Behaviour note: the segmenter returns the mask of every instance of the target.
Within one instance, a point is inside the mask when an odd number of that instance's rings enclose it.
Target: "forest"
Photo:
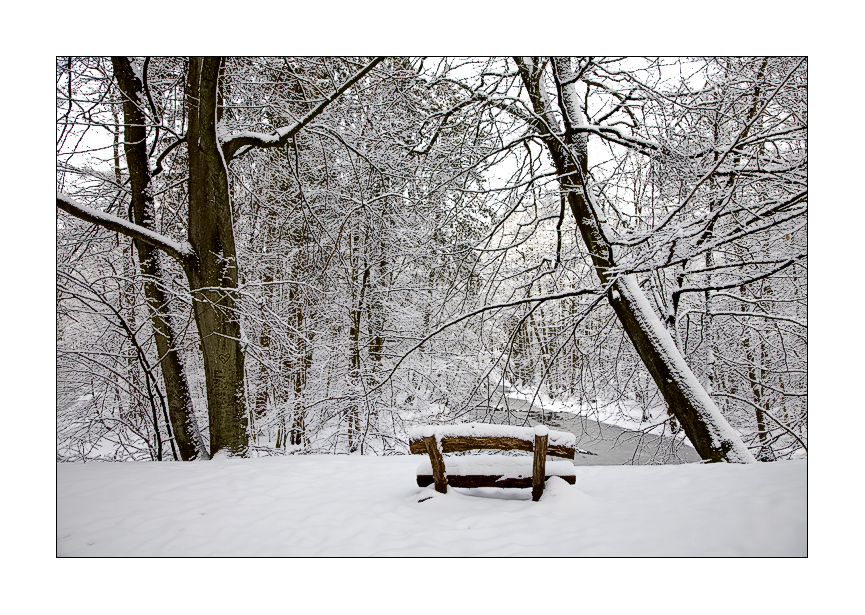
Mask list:
[[[388,456],[409,454],[407,430],[422,423],[529,424],[551,407],[566,407],[591,419],[602,410],[636,423],[635,433],[661,434],[687,442],[702,460],[741,463],[807,458],[807,193],[808,63],[803,57],[62,57],[56,57],[56,261],[57,461],[177,461],[310,454]],[[514,397],[525,399],[540,415],[512,408]],[[676,454],[659,450],[650,462],[664,464]]]

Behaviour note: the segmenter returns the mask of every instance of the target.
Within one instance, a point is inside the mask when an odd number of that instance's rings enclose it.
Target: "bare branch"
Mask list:
[[[806,254],[800,254],[793,258],[784,261],[781,265],[764,273],[745,280],[738,280],[733,283],[700,287],[685,287],[673,292],[674,296],[690,292],[703,292],[711,290],[720,290],[739,287],[767,278],[796,263],[800,260],[806,257]]]
[[[425,343],[445,330],[459,323],[472,317],[491,310],[502,309],[528,303],[539,303],[590,294],[595,295],[603,293],[599,290],[594,288],[581,288],[573,291],[526,298],[518,300],[485,306],[456,318],[440,327],[425,337],[401,357],[387,377],[375,387],[371,391],[379,389],[387,383],[406,358]]]

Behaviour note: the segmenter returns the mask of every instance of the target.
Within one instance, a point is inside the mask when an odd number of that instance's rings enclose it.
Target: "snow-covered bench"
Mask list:
[[[417,468],[417,483],[421,488],[435,483],[435,490],[446,494],[448,484],[457,487],[533,488],[532,499],[538,502],[543,492],[545,481],[555,475],[575,485],[574,465],[570,462],[546,462],[547,455],[574,460],[576,448],[576,437],[572,433],[550,430],[544,426],[530,428],[500,425],[471,423],[462,425],[419,426],[409,430],[409,444],[411,454],[426,454],[430,457]],[[533,457],[514,457],[502,455],[484,455],[448,458],[446,468],[443,453],[467,451],[477,449],[521,450],[534,453]]]

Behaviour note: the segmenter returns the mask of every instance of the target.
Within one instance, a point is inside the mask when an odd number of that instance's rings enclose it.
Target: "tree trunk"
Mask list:
[[[575,89],[575,78],[567,58],[553,60],[554,73],[565,130],[563,140],[550,131],[558,125],[540,80],[542,71],[529,58],[516,58],[517,65],[537,116],[535,127],[542,136],[553,160],[572,213],[593,262],[594,268],[602,284],[608,286],[607,295],[610,304],[673,413],[679,421],[701,458],[711,461],[754,462],[753,457],[738,435],[729,425],[689,368],[670,335],[647,301],[635,277],[630,275],[611,278],[608,271],[616,265],[613,247],[606,239],[610,231],[601,213],[594,208],[587,193],[588,170],[587,137],[585,133],[574,133],[572,127],[585,124]]]
[[[247,418],[244,381],[244,356],[241,346],[239,316],[237,310],[238,267],[233,229],[233,219],[227,168],[216,134],[217,88],[220,59],[195,57],[190,60],[187,88],[189,124],[187,134],[189,165],[189,240],[196,256],[187,264],[187,274],[194,303],[193,308],[195,320],[202,342],[209,416],[211,455],[223,450],[231,456],[246,456],[248,452]]]
[[[290,437],[290,444],[297,446],[303,446],[305,434],[305,411],[303,401],[303,396],[305,388],[307,371],[311,362],[310,350],[305,336],[302,298],[297,284],[291,284],[289,288],[289,300],[291,307],[293,325],[296,329],[296,355],[293,360],[294,364],[290,372],[293,389],[293,407]]]
[[[156,345],[165,386],[170,422],[180,456],[184,461],[209,457],[196,422],[188,381],[170,321],[167,298],[161,285],[162,275],[157,248],[143,241],[132,239],[138,254],[141,273],[144,279],[144,291],[148,303]],[[142,107],[144,103],[143,85],[127,57],[113,57],[112,62],[116,79],[123,96],[124,128],[124,149],[130,178],[132,206],[131,211],[133,223],[155,231],[154,217],[155,213],[151,184],[151,176],[146,148],[146,116]]]
[[[364,267],[357,304],[353,307],[350,317],[350,326],[349,335],[350,339],[349,378],[354,388],[352,404],[349,409],[348,424],[348,430],[349,452],[354,452],[359,447],[360,429],[360,402],[358,401],[359,393],[362,389],[361,376],[361,361],[360,342],[361,322],[364,305],[364,297],[369,277],[369,269],[363,260]],[[357,273],[356,269],[353,276],[356,281]]]
[[[266,317],[266,306],[271,304],[273,295],[273,267],[267,264],[262,280],[263,284],[263,295],[260,299],[260,316],[262,324],[259,339],[260,352],[268,357],[271,346],[271,333],[269,323]],[[258,374],[257,388],[254,407],[254,417],[256,422],[264,418],[266,413],[272,385],[270,375],[265,364],[261,361]]]
[[[231,199],[227,163],[240,149],[282,147],[348,89],[372,70],[383,58],[376,58],[346,81],[329,97],[321,102],[294,125],[280,130],[280,136],[248,132],[218,141],[217,130],[220,97],[225,95],[218,90],[221,61],[218,57],[196,57],[189,60],[186,89],[188,115],[186,135],[166,150],[163,155],[182,142],[187,144],[189,171],[188,181],[189,197],[188,242],[179,242],[113,214],[83,205],[61,191],[57,191],[57,207],[81,219],[157,247],[182,264],[190,286],[195,321],[201,340],[206,382],[212,456],[223,450],[230,456],[246,456],[248,452],[248,416],[246,410],[244,360],[237,303],[239,273],[235,245]],[[139,95],[131,106],[143,109],[145,104]]]
[[[755,416],[757,424],[757,430],[760,447],[756,458],[761,461],[774,461],[774,454],[768,442],[768,432],[763,407],[769,408],[769,401],[763,399],[763,387],[762,383],[765,376],[765,371],[762,367],[766,361],[765,345],[761,334],[757,332],[760,348],[760,358],[758,359],[751,344],[750,334],[746,327],[743,332],[742,342],[745,349],[745,354],[748,365],[748,379],[754,401]],[[746,289],[743,285],[739,290],[742,297],[746,298]],[[742,312],[749,312],[748,303],[743,303]]]

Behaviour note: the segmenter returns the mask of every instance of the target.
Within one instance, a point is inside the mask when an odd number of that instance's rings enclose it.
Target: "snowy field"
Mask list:
[[[453,490],[444,495],[415,486],[415,470],[424,457],[292,456],[188,463],[119,463],[57,464],[57,554],[61,556],[807,556],[807,461],[800,460],[748,465],[606,466],[576,467],[576,486],[552,477],[540,502],[530,502],[530,490]]]

